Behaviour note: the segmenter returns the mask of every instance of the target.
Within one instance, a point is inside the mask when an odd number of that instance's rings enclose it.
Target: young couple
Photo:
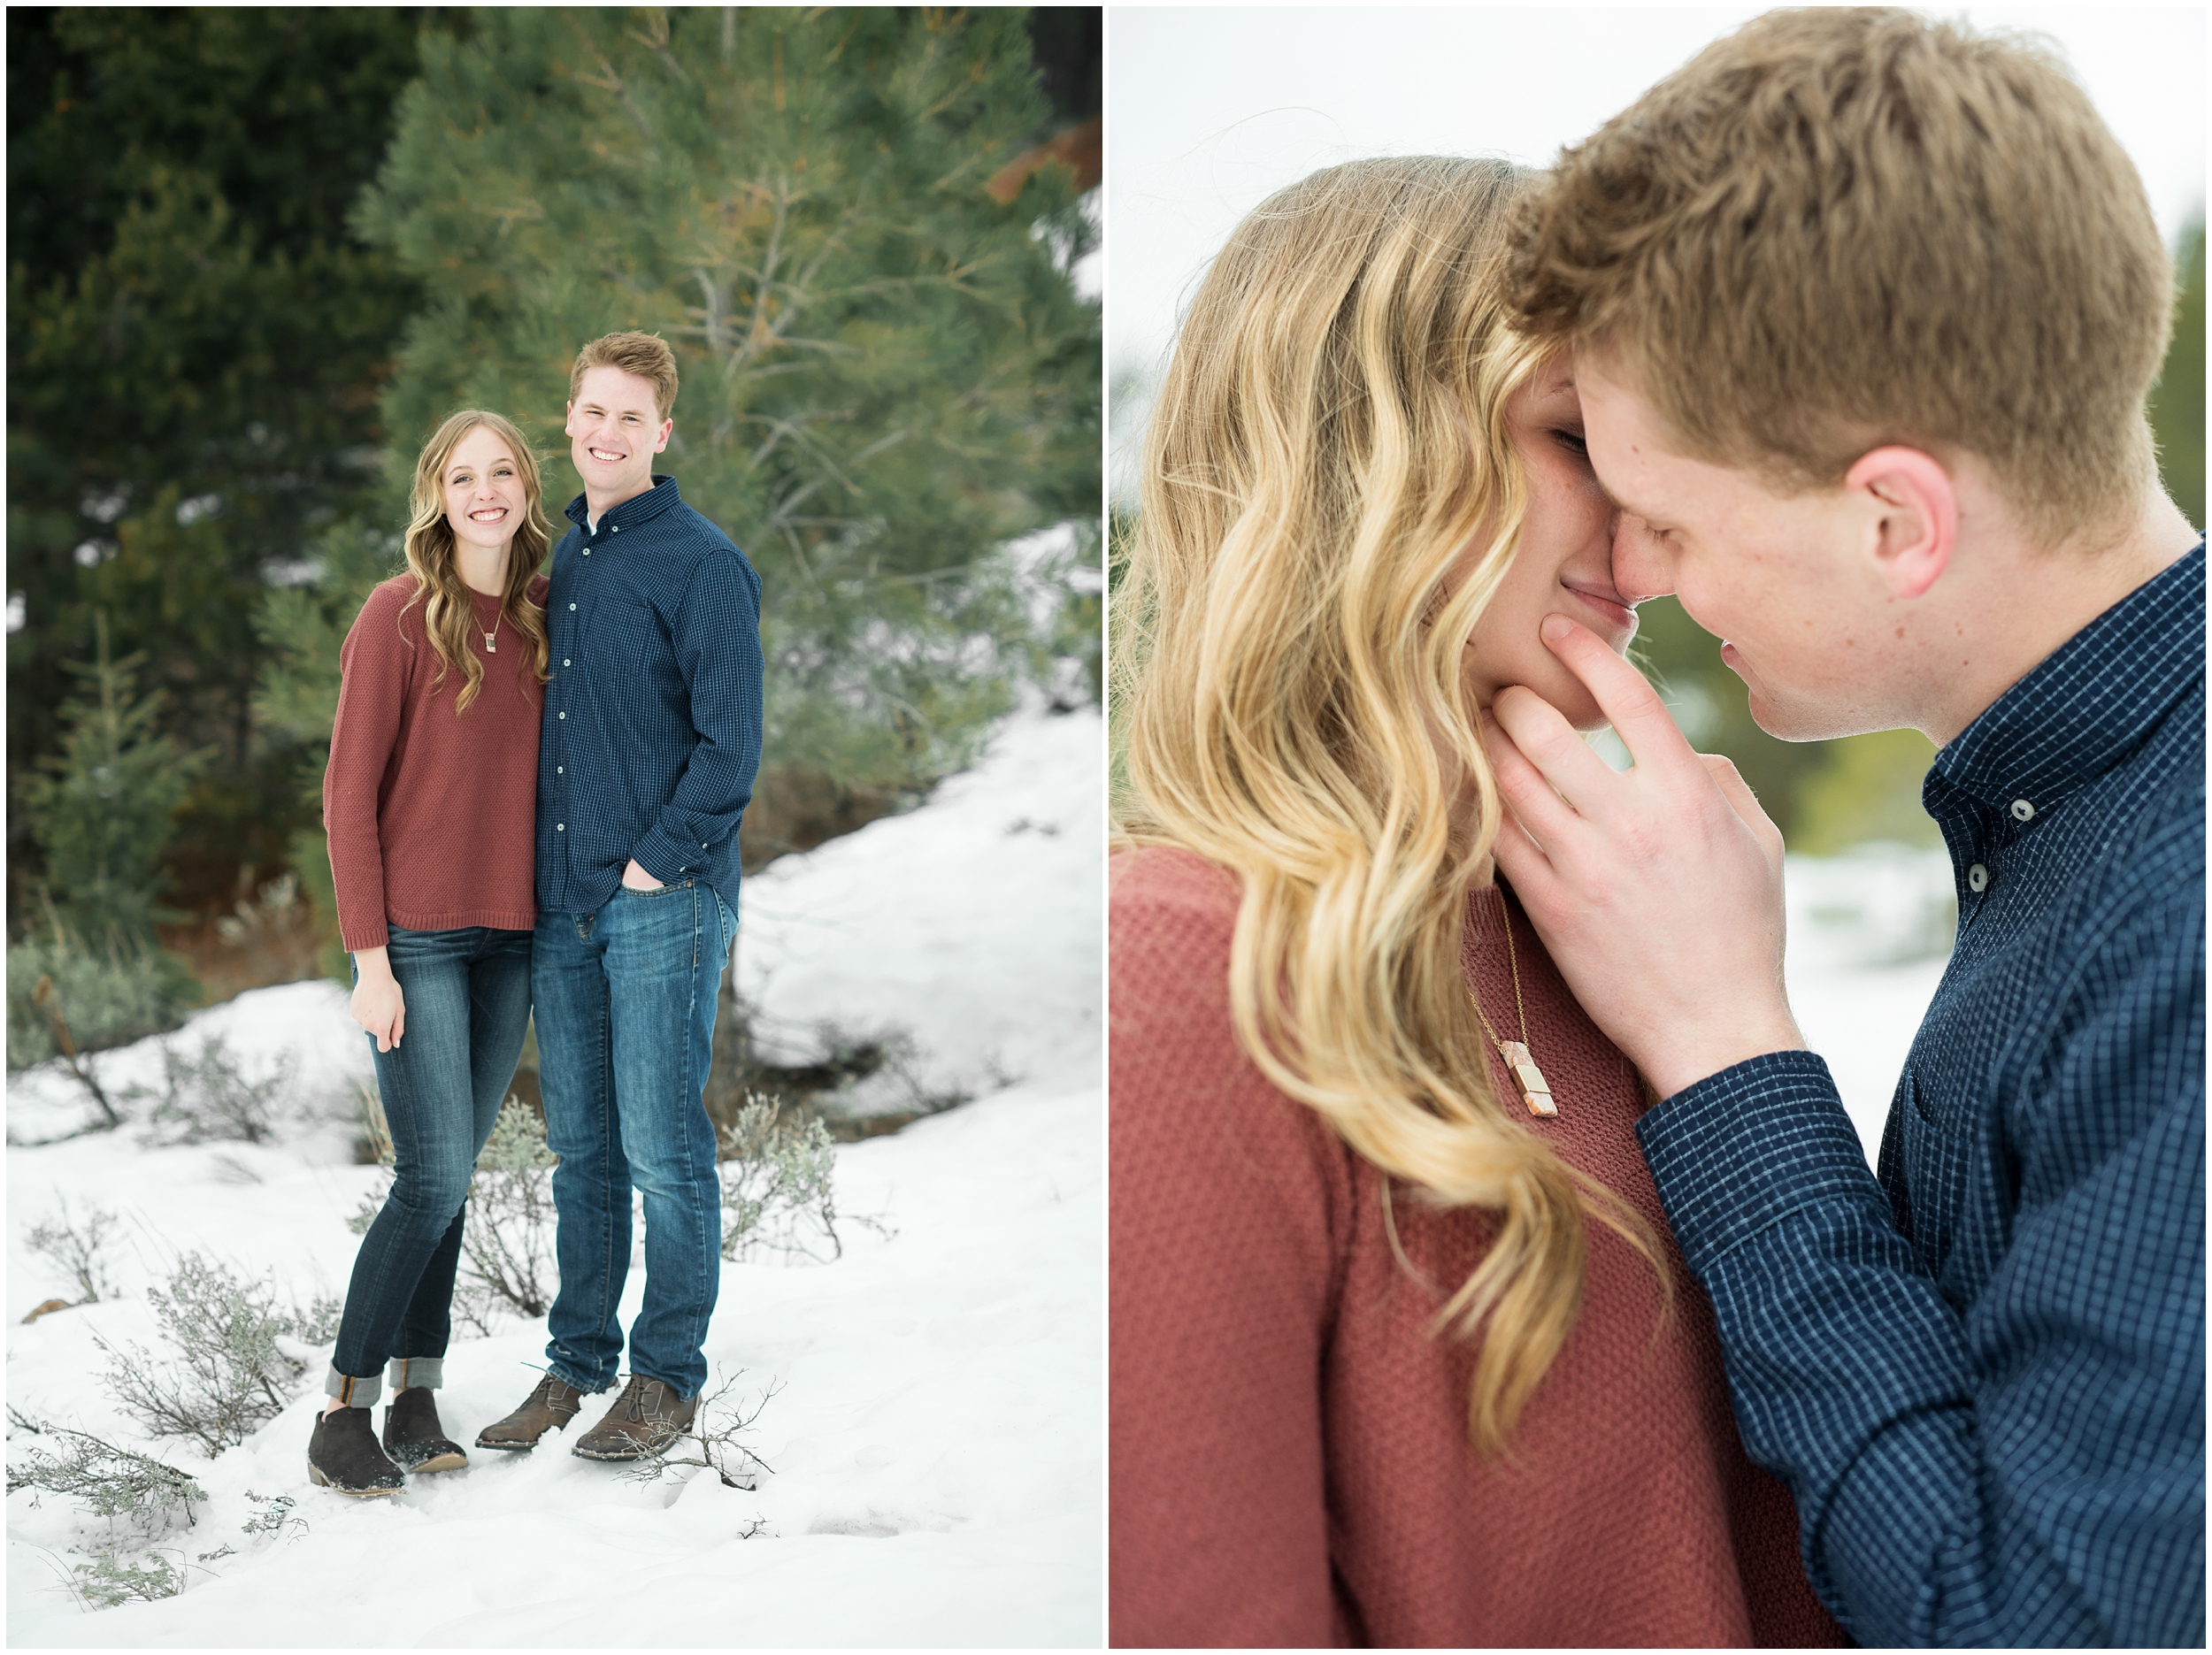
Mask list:
[[[1340,165],[1277,195],[1235,232],[1193,301],[1148,435],[1117,656],[1128,778],[1112,881],[1112,1637],[1118,1644],[2202,1644],[2204,1594],[2203,545],[2160,487],[2142,405],[2167,341],[2171,272],[2139,180],[2078,86],[2036,50],[1892,10],[1776,11],[1713,46],[1540,177],[1490,161],[1400,158]],[[1719,635],[1764,727],[1796,739],[1912,726],[1940,747],[1924,793],[1957,864],[1959,939],[1893,1102],[1874,1177],[1823,1061],[1804,1049],[1784,994],[1780,837],[1726,762],[1694,755],[1623,653],[1640,600],[1669,592]],[[1577,736],[1609,722],[1636,762],[1615,775]]]
[[[625,1344],[617,1314],[632,1255],[632,1187],[644,1195],[646,1288],[630,1337],[630,1383],[572,1452],[601,1460],[638,1459],[688,1427],[707,1369],[701,1351],[719,1286],[721,1228],[716,1133],[703,1105],[720,979],[736,923],[738,829],[761,754],[759,580],[740,551],[650,466],[670,439],[679,373],[660,338],[629,332],[595,340],[575,358],[565,428],[582,486],[547,578],[537,572],[549,544],[536,460],[517,427],[496,413],[465,410],[447,418],[418,458],[403,572],[375,589],[347,637],[324,802],[343,945],[354,954],[353,1016],[368,1032],[395,1153],[393,1188],[359,1249],[309,1459],[313,1482],[359,1497],[396,1493],[406,1475],[465,1465],[435,1407],[472,1168],[506,1096],[534,1009],[548,1145],[555,1153],[558,1276],[544,1375],[518,1408],[475,1438],[482,1450],[526,1451],[615,1382]],[[380,1440],[371,1414],[388,1376],[393,1391]]]

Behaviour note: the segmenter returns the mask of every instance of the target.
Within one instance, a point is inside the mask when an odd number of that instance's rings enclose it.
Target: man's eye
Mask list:
[[[1586,441],[1583,434],[1573,431],[1560,429],[1554,433],[1555,438],[1563,447],[1576,456],[1586,459],[1589,454]]]

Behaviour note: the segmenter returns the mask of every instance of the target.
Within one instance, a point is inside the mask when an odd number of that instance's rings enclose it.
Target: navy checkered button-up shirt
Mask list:
[[[682,501],[674,479],[656,475],[653,487],[603,515],[594,533],[580,494],[565,510],[574,527],[555,546],[548,603],[551,650],[541,729],[537,799],[535,883],[540,912],[593,912],[612,897],[631,859],[664,884],[698,878],[715,887],[734,912],[739,896],[738,829],[759,765],[764,723],[758,575],[725,534]]]
[[[2062,645],[1939,754],[1923,794],[1955,862],[1960,918],[1955,951],[1912,1051],[1885,1131],[1877,1183],[1823,1061],[1805,1052],[1767,1054],[1695,1084],[1648,1114],[1639,1131],[1678,1238],[1717,1311],[1732,1398],[1749,1452],[1793,1489],[1809,1575],[1821,1597],[1862,1644],[2200,1644],[2205,1641],[2205,553],[2201,545]]]

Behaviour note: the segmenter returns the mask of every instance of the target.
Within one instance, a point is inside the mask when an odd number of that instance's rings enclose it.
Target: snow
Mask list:
[[[1788,939],[1784,975],[1792,1006],[1808,1045],[1827,1061],[1871,1166],[1876,1163],[1889,1107],[1915,1034],[1946,969],[1956,916],[1952,870],[1946,853],[1880,842],[1828,860],[1790,856],[1785,866]]]
[[[221,1033],[251,1069],[290,1054],[321,1114],[268,1144],[150,1149],[129,1130],[9,1152],[9,1401],[16,1409],[153,1452],[195,1475],[211,1499],[159,1547],[188,1569],[181,1595],[87,1613],[63,1582],[99,1546],[142,1544],[55,1495],[9,1497],[8,1630],[14,1645],[1056,1645],[1098,1644],[1102,1631],[1102,1094],[1100,1082],[1102,727],[1096,714],[1025,712],[1005,722],[983,762],[918,809],[776,864],[745,886],[739,980],[795,1050],[820,1023],[910,1032],[927,1078],[980,1093],[973,1103],[838,1151],[838,1206],[882,1227],[848,1226],[845,1256],[826,1267],[728,1264],[705,1355],[749,1399],[774,1385],[749,1439],[773,1471],[748,1493],[700,1473],[641,1485],[549,1442],[526,1456],[472,1452],[467,1471],[418,1478],[397,1500],[353,1501],[308,1485],[303,1458],[327,1350],[313,1352],[313,1383],[267,1427],[217,1459],[139,1435],[107,1395],[94,1337],[159,1345],[145,1291],[187,1248],[275,1278],[287,1294],[342,1293],[357,1240],[345,1222],[380,1175],[350,1161],[351,1089],[370,1077],[365,1046],[334,986],[314,982],[254,992],[199,1015],[173,1041]],[[542,1323],[513,1320],[485,1339],[456,1335],[440,1406],[449,1433],[465,1441],[523,1398],[545,1342]],[[72,1288],[24,1239],[62,1201],[122,1214],[116,1299],[19,1322],[29,1308]],[[8,1122],[18,1144],[69,1130],[85,1115],[65,1078],[43,1071],[13,1077]],[[243,1534],[254,1494],[292,1496],[305,1526],[280,1537]],[[105,1077],[151,1084],[160,1061],[152,1043],[108,1056]],[[644,1272],[633,1268],[623,1318],[635,1314]]]

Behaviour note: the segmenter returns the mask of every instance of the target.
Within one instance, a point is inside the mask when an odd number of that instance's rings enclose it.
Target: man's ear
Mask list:
[[[664,451],[672,432],[673,420],[672,417],[663,421],[655,447],[655,452]]]
[[[1944,573],[1956,544],[1959,513],[1956,489],[1947,468],[1923,449],[1892,445],[1870,451],[1855,462],[1844,479],[1847,490],[1865,505],[1873,530],[1872,551],[1893,596],[1907,599],[1923,596]]]

